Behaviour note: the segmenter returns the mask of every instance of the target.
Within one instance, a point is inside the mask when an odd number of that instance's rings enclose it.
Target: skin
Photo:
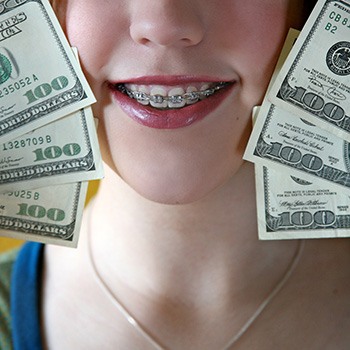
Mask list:
[[[188,2],[161,1],[158,5],[148,1],[108,1],[105,7],[94,1],[60,1],[59,11],[64,19],[66,32],[73,46],[77,46],[88,78],[99,102],[94,107],[95,114],[101,120],[100,135],[101,145],[106,161],[129,185],[146,198],[164,203],[190,203],[202,198],[233,176],[242,164],[242,153],[249,135],[252,106],[260,103],[287,30],[292,26],[298,26],[297,12],[292,18],[286,18],[291,4],[287,1],[250,1],[239,4],[226,0],[219,5],[214,1],[197,1]],[[107,81],[127,81],[133,78],[154,75],[172,76],[176,75],[198,77],[207,76],[226,81],[237,80],[237,85],[230,97],[202,123],[168,133],[142,127],[130,121],[110,96]],[[138,57],[144,57],[141,65]],[[303,7],[297,2],[296,6]]]
[[[48,246],[45,250],[42,302],[43,336],[47,349],[153,349],[128,323],[96,284],[87,253],[90,243],[99,272],[114,294],[159,341],[171,349],[217,349],[223,346],[240,328],[283,276],[297,248],[298,242],[259,242],[257,237],[253,165],[243,162],[242,155],[250,132],[252,107],[260,103],[263,97],[288,28],[301,26],[302,1],[251,0],[245,1],[159,0],[107,1],[85,0],[63,0],[52,2],[71,44],[78,47],[83,68],[98,100],[93,112],[100,120],[99,137],[106,166],[106,175],[93,202],[86,210],[78,250]],[[240,341],[234,349],[336,349],[346,349],[350,340],[348,336],[350,301],[348,241],[322,241],[307,242],[304,253],[296,271],[283,289]],[[144,127],[127,117],[111,95],[107,82],[126,81],[141,76],[170,76],[215,77],[219,80],[234,80],[236,84],[229,97],[205,119],[189,127],[166,131]]]

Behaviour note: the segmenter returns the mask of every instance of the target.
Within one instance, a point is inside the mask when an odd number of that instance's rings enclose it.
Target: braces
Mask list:
[[[165,101],[169,102],[173,104],[181,104],[185,101],[191,102],[195,102],[201,98],[208,97],[212,95],[216,92],[226,87],[230,83],[224,82],[220,82],[215,86],[206,90],[202,91],[189,92],[182,95],[167,96],[157,95],[149,95],[143,92],[137,91],[133,91],[129,90],[123,85],[119,85],[118,88],[122,93],[126,94],[131,98],[135,99],[141,102],[150,102],[162,104]]]

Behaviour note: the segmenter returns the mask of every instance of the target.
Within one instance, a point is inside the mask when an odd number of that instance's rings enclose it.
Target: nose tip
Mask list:
[[[142,7],[138,7],[134,14],[132,22],[130,26],[130,34],[132,38],[136,43],[144,45],[151,45],[185,47],[197,45],[203,40],[204,33],[204,29],[200,19],[194,11],[179,0],[164,2],[158,0],[151,2],[144,1],[143,11]],[[146,3],[152,3],[152,5],[145,8]]]

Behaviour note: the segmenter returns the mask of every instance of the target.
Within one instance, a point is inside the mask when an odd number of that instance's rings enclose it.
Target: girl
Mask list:
[[[33,294],[41,296],[32,310],[12,309],[12,336],[18,349],[65,349],[144,350],[161,349],[182,350],[247,349],[251,350],[292,349],[349,349],[350,293],[349,244],[347,240],[260,242],[257,237],[253,166],[243,161],[242,156],[251,128],[251,109],[261,102],[289,27],[300,28],[312,3],[300,0],[204,0],[56,0],[52,4],[72,46],[77,46],[83,68],[98,101],[94,106],[94,114],[99,120],[99,138],[105,162],[105,176],[97,195],[87,209],[77,250],[33,244],[26,245],[15,262],[28,271],[29,261],[33,262],[34,272],[10,288],[19,290],[24,280],[34,281]],[[33,305],[30,298],[23,296],[22,304]]]

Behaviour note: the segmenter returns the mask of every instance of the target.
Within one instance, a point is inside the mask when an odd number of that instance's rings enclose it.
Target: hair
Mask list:
[[[317,0],[304,0],[304,12],[303,10],[304,16],[304,21],[306,21],[313,9],[316,4]]]

